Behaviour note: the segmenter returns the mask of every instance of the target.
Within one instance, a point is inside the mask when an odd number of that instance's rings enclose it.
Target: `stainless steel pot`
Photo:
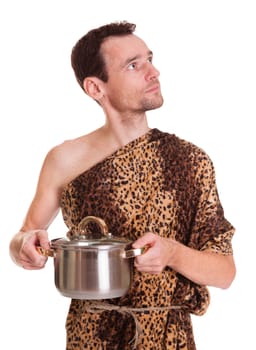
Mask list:
[[[132,242],[122,238],[115,237],[110,233],[104,221],[97,217],[91,216],[87,216],[79,223],[78,230],[73,239],[63,238],[58,238],[51,241],[51,247],[48,251],[39,248],[40,253],[45,255],[54,257],[55,277],[55,285],[59,292],[64,296],[76,299],[105,299],[119,297],[125,295],[129,289],[132,277],[132,271],[131,258],[142,254],[146,249],[145,247],[140,249],[129,249]],[[99,239],[91,238],[87,234],[87,225],[91,222],[96,222],[100,228],[102,236]]]

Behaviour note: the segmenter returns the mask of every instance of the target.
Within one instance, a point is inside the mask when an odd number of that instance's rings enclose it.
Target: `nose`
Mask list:
[[[145,75],[145,79],[148,81],[156,79],[160,76],[160,72],[155,67],[152,63],[148,63],[147,68],[146,74]]]

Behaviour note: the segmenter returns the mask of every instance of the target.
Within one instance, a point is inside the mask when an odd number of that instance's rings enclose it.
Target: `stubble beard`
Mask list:
[[[146,112],[147,111],[153,110],[159,108],[163,105],[164,101],[162,95],[160,95],[156,98],[148,99],[143,99],[141,103],[142,109],[142,110]]]

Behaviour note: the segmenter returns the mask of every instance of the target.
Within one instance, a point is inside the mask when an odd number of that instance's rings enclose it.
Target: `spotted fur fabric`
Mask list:
[[[201,149],[191,143],[157,129],[151,129],[148,133],[131,142],[76,178],[66,186],[62,194],[61,205],[64,220],[71,233],[76,230],[78,223],[86,216],[91,215],[103,218],[113,235],[135,240],[146,232],[150,231],[163,237],[170,237],[194,249],[211,251],[219,254],[228,255],[232,254],[231,240],[235,229],[225,218],[217,191],[213,164],[207,154]],[[155,310],[137,312],[135,317],[142,331],[135,347],[134,338],[136,331],[136,323],[132,314],[109,310],[98,312],[89,312],[85,306],[86,302],[82,300],[72,300],[66,322],[67,338],[67,350],[80,349],[93,349],[124,350],[128,349],[147,350],[172,350],[176,349],[191,350],[196,349],[194,340],[190,314],[203,315],[207,309],[210,299],[208,289],[191,282],[170,268],[166,268],[160,275],[141,273],[134,269],[131,288],[124,297],[107,300],[110,304],[135,308],[155,307]],[[166,309],[179,304],[181,309]]]

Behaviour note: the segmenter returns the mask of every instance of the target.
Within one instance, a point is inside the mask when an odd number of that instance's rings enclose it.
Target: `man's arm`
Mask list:
[[[39,254],[36,247],[39,245],[46,249],[49,248],[49,242],[47,230],[51,223],[59,212],[60,186],[59,184],[61,183],[58,168],[55,158],[55,151],[51,150],[47,155],[43,164],[39,177],[36,192],[33,200],[29,208],[23,224],[20,230],[12,239],[9,246],[11,257],[16,264],[27,269],[39,269],[44,267],[47,258]]]
[[[190,248],[172,239],[161,237],[152,233],[146,233],[143,237],[139,238],[133,245],[134,248],[139,248],[149,244],[149,248],[145,254],[140,256],[135,259],[135,265],[138,270],[142,272],[146,272],[155,274],[161,272],[164,268],[168,266],[172,268],[176,271],[197,284],[217,287],[225,289],[230,286],[235,276],[236,270],[234,260],[232,255],[224,255],[211,252],[206,250],[202,251]]]

